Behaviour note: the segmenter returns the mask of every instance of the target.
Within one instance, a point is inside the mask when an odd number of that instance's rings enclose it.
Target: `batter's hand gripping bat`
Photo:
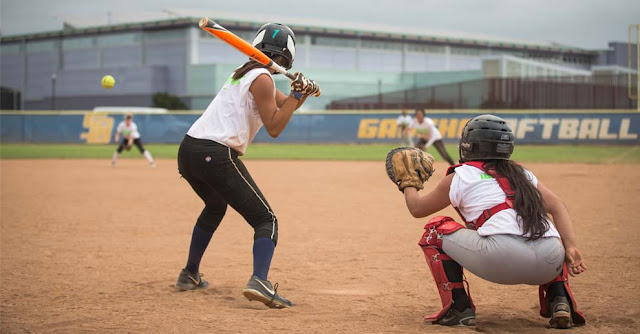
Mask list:
[[[219,38],[235,48],[252,59],[286,76],[293,81],[297,78],[292,74],[269,58],[269,57],[252,45],[205,16],[199,22],[199,27],[212,35]],[[319,89],[315,96],[320,96],[321,91]]]

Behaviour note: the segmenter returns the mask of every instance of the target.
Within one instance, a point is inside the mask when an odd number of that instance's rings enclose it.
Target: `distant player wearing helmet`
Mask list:
[[[453,160],[447,152],[442,140],[442,136],[432,119],[425,116],[424,110],[417,110],[415,113],[415,117],[411,124],[411,128],[415,130],[415,134],[417,138],[416,147],[424,151],[432,145],[434,146],[443,159],[447,161],[451,165],[455,164]]]
[[[287,96],[276,89],[272,76],[275,72],[258,63],[250,60],[235,70],[202,115],[189,129],[180,146],[178,154],[178,170],[205,204],[193,230],[187,263],[179,275],[176,285],[179,289],[190,290],[205,288],[209,285],[199,272],[200,262],[212,236],[223,218],[229,205],[242,215],[254,230],[253,259],[253,273],[242,294],[250,300],[257,300],[272,308],[284,308],[293,306],[292,302],[277,293],[277,283],[274,287],[267,279],[268,272],[278,237],[278,223],[273,210],[240,159],[260,128],[264,126],[269,135],[275,138],[284,130],[293,114],[304,102],[308,96],[318,92],[318,85],[297,72],[297,79],[291,82],[291,93]],[[287,69],[291,69],[295,56],[295,35],[286,25],[271,23],[263,26],[259,29],[252,44],[265,53],[274,61]]]
[[[443,309],[425,318],[435,324],[475,326],[475,306],[464,288],[463,266],[481,278],[500,284],[522,284],[539,285],[541,316],[551,318],[550,325],[555,328],[567,328],[585,323],[584,317],[578,310],[568,282],[568,275],[574,276],[587,270],[577,246],[570,216],[562,200],[539,181],[531,172],[509,159],[514,149],[514,135],[508,124],[501,118],[491,115],[482,115],[472,119],[465,125],[459,146],[460,164],[449,168],[446,177],[428,194],[420,196],[415,188],[409,186],[403,189],[407,206],[413,217],[424,217],[434,214],[450,205],[458,211],[467,228],[448,217],[440,216],[432,218],[425,226],[425,232],[419,243],[423,250],[441,297]],[[552,221],[547,218],[547,213],[553,217]]]
[[[113,155],[112,160],[112,166],[116,165],[119,156],[125,148],[128,152],[135,144],[140,153],[144,155],[151,167],[156,167],[155,163],[150,152],[144,148],[140,136],[137,125],[132,120],[132,114],[127,114],[122,122],[117,126],[114,140],[117,144],[122,133],[122,140]]]

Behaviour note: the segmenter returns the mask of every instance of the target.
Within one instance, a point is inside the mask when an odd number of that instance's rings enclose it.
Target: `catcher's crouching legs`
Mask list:
[[[567,267],[565,263],[561,274],[550,282],[539,286],[540,310],[540,316],[547,318],[551,318],[550,322],[550,326],[554,328],[570,328],[574,325],[584,325],[586,320],[583,314],[577,310],[577,304],[568,282],[569,277]]]
[[[430,220],[425,226],[425,231],[419,243],[424,252],[426,260],[436,283],[441,299],[443,308],[439,312],[426,316],[425,320],[438,324],[448,326],[460,325],[469,326],[475,326],[475,307],[469,294],[465,291],[463,282],[466,283],[463,274],[463,268],[456,262],[446,255],[442,249],[442,235],[451,234],[464,227],[456,222],[450,217],[439,216]]]

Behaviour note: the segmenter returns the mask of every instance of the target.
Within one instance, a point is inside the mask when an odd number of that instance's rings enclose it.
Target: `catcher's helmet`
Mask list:
[[[493,115],[486,114],[475,117],[467,122],[463,130],[462,136],[459,145],[460,162],[476,160],[485,160],[494,159],[509,160],[514,148],[514,134],[507,122],[503,119]]]
[[[254,46],[263,52],[268,56],[272,58],[276,55],[283,56],[286,60],[286,64],[279,64],[287,69],[290,69],[294,60],[296,51],[295,48],[295,36],[292,30],[285,25],[277,23],[269,23],[262,26],[258,31],[252,43],[253,47]]]

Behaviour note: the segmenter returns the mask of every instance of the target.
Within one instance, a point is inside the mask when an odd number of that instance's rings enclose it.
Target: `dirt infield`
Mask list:
[[[252,228],[236,213],[230,209],[204,257],[201,270],[213,285],[205,291],[176,292],[173,284],[186,259],[192,227],[203,205],[184,180],[180,180],[174,160],[160,160],[158,169],[150,169],[143,160],[123,160],[113,169],[107,160],[1,160],[0,321],[1,333],[116,333],[135,332],[178,333],[392,333],[457,332],[461,330],[425,324],[422,318],[440,307],[437,291],[417,243],[427,219],[413,219],[406,209],[401,195],[388,180],[381,162],[249,161],[245,162],[279,217],[280,239],[270,274],[271,281],[280,283],[280,292],[297,304],[293,309],[271,310],[259,303],[246,301],[240,293],[251,273]],[[640,203],[640,171],[637,165],[531,164],[527,166],[566,201],[574,218],[578,240],[590,270],[571,282],[582,310],[589,321],[578,333],[634,333],[640,331],[640,225],[634,213]],[[545,319],[538,316],[537,286],[499,286],[468,275],[478,315],[477,330],[488,333],[525,332],[547,332]],[[442,178],[446,166],[440,163],[428,189]],[[454,217],[453,209],[444,212]]]

